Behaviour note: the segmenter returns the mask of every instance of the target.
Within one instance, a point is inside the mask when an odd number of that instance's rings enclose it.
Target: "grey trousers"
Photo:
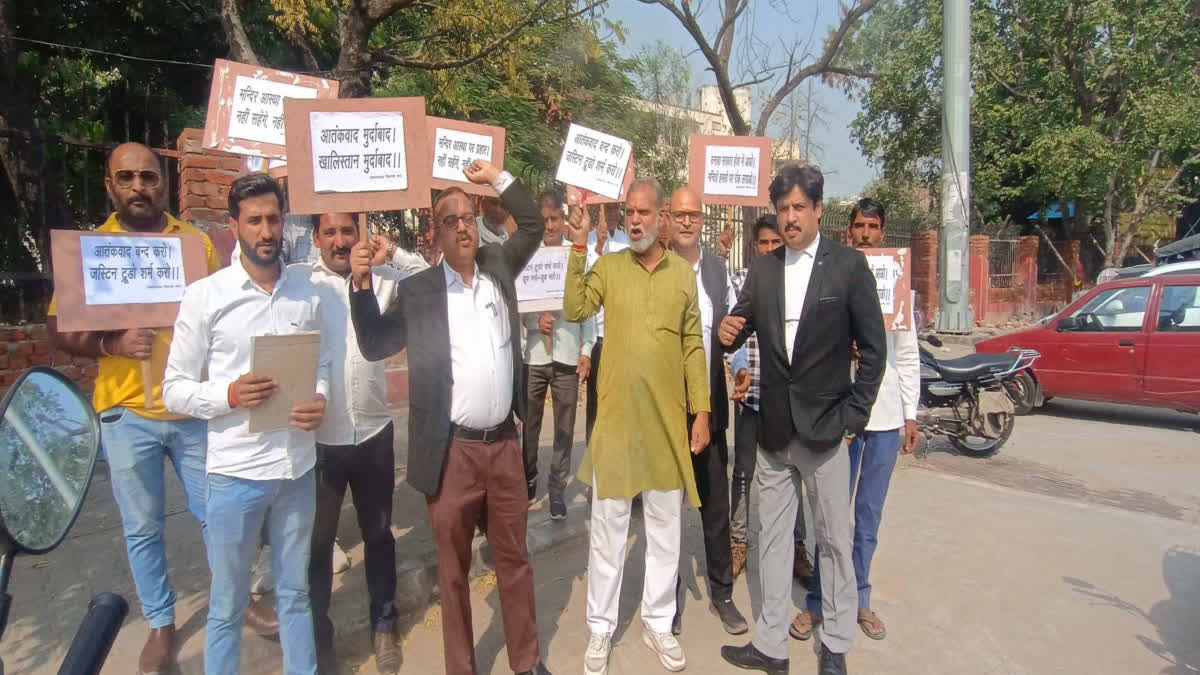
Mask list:
[[[538,448],[547,391],[551,392],[552,398],[554,433],[553,452],[547,484],[549,495],[559,496],[563,494],[569,476],[579,387],[577,366],[554,362],[546,365],[526,365],[526,372],[529,401],[528,419],[524,420],[523,455],[527,483],[535,481],[538,475]]]
[[[757,478],[760,494],[759,508],[761,527],[759,551],[762,606],[752,643],[762,653],[773,658],[788,658],[788,629],[793,608],[791,594],[794,557],[793,529],[799,504],[800,479],[807,491],[819,556],[816,562],[821,571],[822,619],[814,649],[822,643],[835,653],[848,652],[857,620],[858,596],[852,557],[853,548],[850,504],[848,491],[850,464],[845,442],[834,448],[815,453],[794,437],[785,450],[776,453],[758,449]]]

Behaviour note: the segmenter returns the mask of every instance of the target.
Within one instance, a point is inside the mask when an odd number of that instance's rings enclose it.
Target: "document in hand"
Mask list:
[[[251,336],[251,356],[250,371],[255,374],[269,376],[275,379],[278,387],[272,396],[249,412],[249,432],[256,433],[284,430],[290,428],[290,414],[293,407],[311,400],[315,397],[318,361],[320,356],[321,336],[317,331],[285,335]]]

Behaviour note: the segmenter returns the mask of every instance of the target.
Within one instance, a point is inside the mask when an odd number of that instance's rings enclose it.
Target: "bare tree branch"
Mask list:
[[[765,134],[771,116],[786,97],[802,82],[809,77],[827,72],[833,65],[833,61],[839,52],[846,35],[859,19],[877,5],[880,0],[859,0],[859,2],[847,11],[834,33],[826,41],[822,55],[814,62],[799,70],[775,92],[764,106],[759,118],[756,135],[761,136]]]
[[[229,44],[229,58],[234,61],[260,66],[260,62],[254,51],[242,22],[238,5],[238,0],[220,0],[220,16]]]

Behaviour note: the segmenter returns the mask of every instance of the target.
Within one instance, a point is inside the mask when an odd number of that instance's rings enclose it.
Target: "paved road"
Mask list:
[[[1040,414],[1021,418],[1010,442],[991,460],[959,457],[945,444],[934,442],[926,458],[902,460],[891,489],[875,571],[875,608],[890,627],[886,642],[857,641],[849,661],[855,673],[1193,673],[1200,669],[1200,499],[1197,418],[1174,413],[1055,400]],[[101,474],[89,497],[88,510],[63,548],[43,558],[19,558],[11,589],[16,599],[0,652],[10,673],[54,673],[91,594],[114,589],[134,599],[109,485]],[[578,673],[587,636],[584,622],[586,539],[575,537],[535,558],[540,631],[552,671]],[[181,594],[177,618],[185,638],[181,674],[199,673],[207,577],[195,525],[174,493],[168,533],[173,577]],[[690,673],[731,673],[719,659],[718,646],[737,641],[724,635],[705,607],[699,517],[689,508],[685,525],[687,577],[693,589],[685,606],[685,644]],[[611,664],[614,675],[659,671],[641,640],[636,615],[641,576],[642,535],[635,524],[622,607],[622,628]],[[435,673],[441,668],[440,620],[436,607],[408,615],[401,624],[406,673]],[[476,625],[481,672],[508,673],[492,577],[476,579]],[[398,490],[396,528],[401,561],[418,554],[429,544],[420,501],[409,488]],[[103,673],[130,674],[146,630],[136,606]],[[343,617],[362,609],[362,571],[352,526],[344,529],[356,567],[340,578],[333,603]],[[350,629],[339,642],[345,673],[375,673],[364,633]],[[245,673],[278,673],[278,645],[246,636]],[[737,583],[734,596],[746,612],[759,606],[755,563]],[[794,673],[816,671],[810,643],[793,643]],[[574,525],[582,516],[582,495],[575,486]]]

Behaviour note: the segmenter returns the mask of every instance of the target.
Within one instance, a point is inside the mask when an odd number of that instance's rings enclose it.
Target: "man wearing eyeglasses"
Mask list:
[[[700,238],[703,221],[702,201],[696,191],[684,186],[674,193],[669,204],[673,222],[672,250],[690,265],[695,275],[711,410],[709,417],[710,436],[708,446],[691,457],[699,497],[712,611],[720,620],[724,629],[731,634],[746,633],[748,623],[732,601],[733,574],[730,529],[727,429],[728,423],[728,398],[722,348],[713,344],[713,331],[736,301],[724,259],[702,248]],[[678,596],[672,630],[677,636],[682,630],[682,604]],[[683,590],[681,577],[676,596]]]
[[[58,347],[73,355],[97,358],[100,365],[93,392],[93,404],[101,419],[102,447],[109,466],[113,492],[121,515],[132,577],[150,632],[138,661],[138,675],[151,675],[167,671],[174,657],[176,594],[168,579],[165,540],[165,458],[169,458],[184,492],[190,512],[205,526],[207,482],[205,473],[207,449],[206,422],[166,411],[162,397],[161,376],[173,336],[173,328],[56,333],[56,302],[52,299],[47,323]],[[105,186],[116,211],[95,231],[112,233],[127,232],[196,235],[203,240],[209,274],[221,267],[210,238],[202,231],[165,213],[166,184],[158,157],[146,146],[129,142],[113,149],[107,164]],[[247,625],[263,636],[278,633],[278,621],[273,611],[252,602],[247,612]],[[140,364],[150,360],[159,375],[150,392],[145,392]]]
[[[544,675],[535,617],[533,574],[526,545],[528,498],[523,457],[513,417],[525,418],[527,402],[521,382],[521,329],[514,282],[541,243],[545,226],[539,209],[520,182],[486,161],[476,160],[463,172],[472,183],[492,186],[519,227],[504,243],[482,245],[472,199],[459,187],[443,190],[432,204],[433,224],[443,261],[403,281],[391,301],[382,306],[373,288],[370,248],[360,240],[351,252],[350,311],[360,350],[367,360],[381,360],[407,347],[411,389],[407,481],[425,496],[438,556],[438,581],[442,604],[445,670],[448,675],[475,675],[476,666],[469,582],[472,538],[482,515],[486,515],[486,535],[494,558],[509,664],[514,672]]]

